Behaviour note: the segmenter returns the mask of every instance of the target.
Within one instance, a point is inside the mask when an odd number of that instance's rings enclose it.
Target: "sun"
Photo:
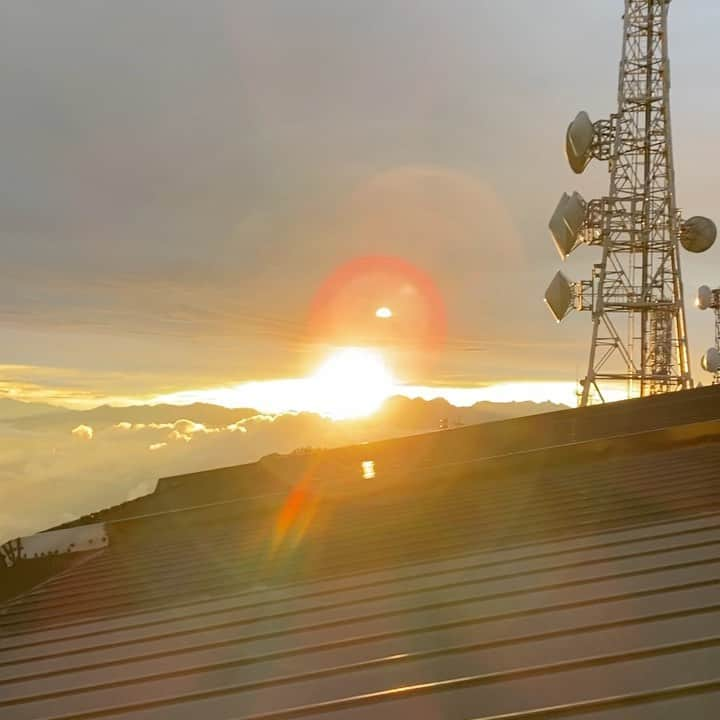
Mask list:
[[[327,359],[309,379],[314,402],[320,412],[334,419],[347,419],[367,416],[378,410],[382,404],[393,392],[396,382],[380,353],[376,351],[363,348],[349,347],[337,350]]]
[[[376,317],[382,319],[388,319],[393,317],[393,313],[391,309],[384,306],[376,309],[375,315]]]

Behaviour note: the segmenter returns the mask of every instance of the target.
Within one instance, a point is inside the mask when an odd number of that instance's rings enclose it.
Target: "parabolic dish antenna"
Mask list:
[[[563,261],[572,251],[576,245],[585,220],[587,205],[579,193],[575,192],[571,196],[566,193],[563,194],[549,223],[549,227],[552,238]]]
[[[720,369],[720,351],[715,348],[711,348],[702,356],[701,363],[702,369],[710,373],[717,373]]]
[[[548,287],[545,294],[544,299],[550,310],[558,323],[562,320],[571,308],[573,296],[572,285],[561,271],[558,271]]]
[[[591,150],[595,132],[592,121],[585,111],[581,111],[569,125],[566,136],[566,155],[571,168],[577,174],[581,174],[587,166],[592,156]]]
[[[705,252],[714,244],[717,234],[717,229],[715,223],[711,220],[705,217],[699,216],[694,216],[685,221],[682,225],[680,235],[680,241],[684,249],[690,252],[697,253]]]

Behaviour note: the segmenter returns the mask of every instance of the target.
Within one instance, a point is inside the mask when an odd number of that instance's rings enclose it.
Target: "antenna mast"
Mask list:
[[[714,313],[715,325],[715,345],[707,350],[701,359],[701,366],[703,370],[713,374],[713,385],[720,385],[720,288],[712,289],[705,284],[698,289],[695,304],[700,310],[712,309]]]
[[[569,162],[575,173],[582,173],[592,157],[609,162],[610,178],[609,196],[586,203],[579,194],[564,195],[550,223],[550,230],[563,260],[580,243],[602,247],[602,260],[593,267],[592,280],[572,284],[559,272],[547,290],[546,301],[559,322],[572,307],[591,312],[593,324],[587,374],[582,381],[581,406],[598,399],[604,402],[603,389],[622,389],[628,397],[658,394],[692,387],[687,339],[679,245],[695,253],[710,248],[716,235],[714,223],[704,218],[692,218],[684,223],[676,206],[669,103],[670,69],[668,54],[667,22],[670,0],[625,0],[622,56],[619,77],[618,110],[609,120],[592,123],[582,111],[568,128],[566,147]]]

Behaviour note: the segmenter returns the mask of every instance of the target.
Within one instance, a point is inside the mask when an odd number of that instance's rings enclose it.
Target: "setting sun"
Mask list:
[[[199,402],[216,404],[226,407],[250,407],[262,413],[275,414],[298,412],[308,412],[320,414],[335,420],[341,420],[366,417],[378,410],[386,399],[396,393],[402,386],[398,384],[380,352],[372,349],[355,347],[345,347],[333,350],[313,373],[306,377],[248,382],[230,386],[184,391],[158,396],[153,399],[153,404],[166,403],[185,405]]]
[[[382,319],[388,319],[394,317],[391,309],[387,307],[379,307],[375,313],[376,317]]]
[[[396,382],[379,352],[371,350],[351,347],[338,350],[331,355],[309,379],[317,403],[323,413],[336,419],[340,419],[365,416],[375,412],[393,391]]]

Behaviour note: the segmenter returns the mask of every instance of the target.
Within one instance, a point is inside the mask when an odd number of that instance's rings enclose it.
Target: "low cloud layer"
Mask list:
[[[249,462],[273,451],[287,452],[302,444],[336,444],[345,441],[345,435],[329,421],[313,416],[303,417],[285,416],[271,422],[264,415],[214,427],[184,417],[172,422],[136,423],[125,421],[102,427],[81,423],[40,425],[36,422],[32,428],[17,428],[8,423],[0,426],[0,541],[46,528],[89,512],[120,503],[152,491],[159,477],[220,466]]]
[[[287,453],[301,447],[329,447],[437,429],[444,416],[452,424],[480,422],[550,409],[533,403],[503,404],[482,403],[470,408],[455,408],[443,400],[428,401],[391,398],[377,416],[368,420],[339,422],[308,413],[273,416],[201,405],[175,409],[168,406],[108,409],[31,418],[7,419],[0,424],[0,541],[37,531],[151,492],[160,477],[251,462],[274,452]],[[129,420],[118,419],[123,412]],[[167,419],[173,411],[177,419]]]
[[[258,415],[226,425],[215,427],[206,425],[202,423],[186,419],[181,419],[171,423],[132,423],[123,421],[114,425],[113,429],[121,431],[139,433],[161,431],[167,431],[167,437],[165,441],[152,443],[147,447],[151,450],[157,450],[167,446],[169,441],[180,441],[190,443],[195,435],[209,435],[223,433],[247,433],[246,423],[267,417]]]
[[[94,432],[92,427],[87,425],[81,424],[74,428],[71,433],[74,437],[80,440],[84,440],[89,441],[93,439]]]

